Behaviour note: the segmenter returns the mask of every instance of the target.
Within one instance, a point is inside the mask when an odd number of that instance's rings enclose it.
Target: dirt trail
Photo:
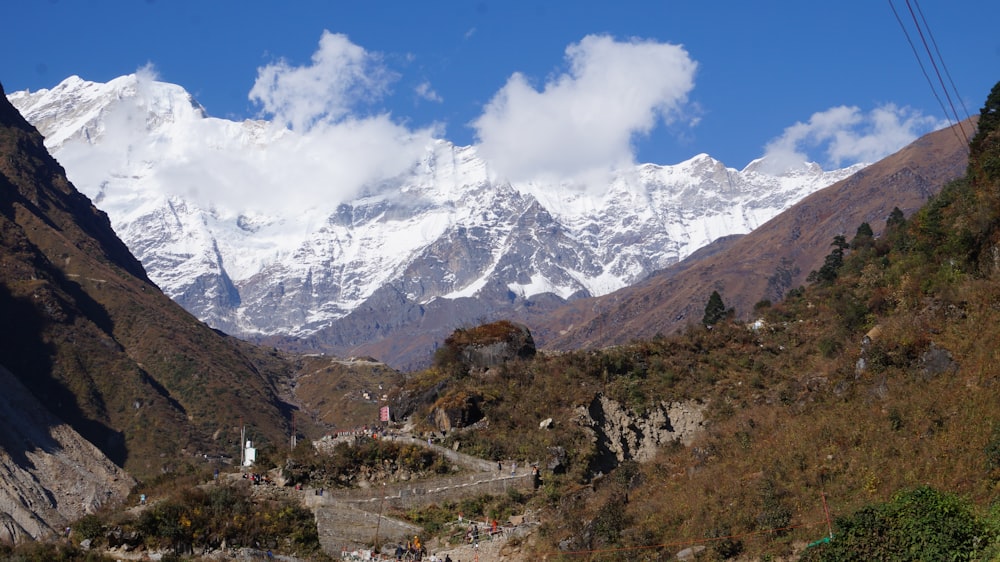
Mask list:
[[[378,534],[379,543],[402,543],[423,531],[419,526],[385,516],[388,507],[408,508],[490,494],[497,495],[512,489],[528,491],[534,488],[535,479],[531,468],[522,463],[516,471],[508,472],[509,468],[499,471],[496,463],[460,453],[413,437],[396,435],[393,440],[416,444],[433,450],[469,472],[439,476],[414,481],[398,482],[370,488],[324,491],[321,496],[315,489],[302,489],[301,501],[315,514],[321,543],[328,554],[338,556],[344,550],[351,551],[369,546]],[[498,559],[500,541],[480,543],[479,560]],[[474,560],[475,550],[471,545],[449,547],[463,560]]]

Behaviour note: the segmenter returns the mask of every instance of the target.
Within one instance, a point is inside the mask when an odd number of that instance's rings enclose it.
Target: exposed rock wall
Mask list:
[[[576,422],[590,429],[600,453],[599,465],[595,470],[606,470],[628,459],[643,462],[652,459],[660,447],[676,442],[689,445],[704,427],[703,405],[695,402],[671,403],[661,402],[640,415],[626,408],[619,403],[603,395],[599,395],[587,406],[578,406]]]
[[[369,511],[378,511],[380,502],[386,506],[409,508],[436,503],[440,504],[488,494],[493,495],[502,495],[513,489],[525,492],[533,489],[535,480],[526,467],[516,475],[475,473],[438,477],[425,480],[406,482],[397,482],[377,487],[358,489],[331,490],[323,497],[332,502],[342,502],[351,503]]]
[[[534,477],[525,469],[515,476],[478,473],[435,478],[419,482],[399,483],[364,489],[332,490],[322,495],[304,495],[305,503],[316,515],[317,525],[324,551],[337,556],[343,547],[355,548],[369,545],[376,533],[384,542],[405,541],[407,537],[423,532],[420,527],[385,516],[389,508],[406,509],[433,504],[442,505],[488,494],[502,497],[512,490],[527,492],[534,488]]]
[[[95,512],[103,503],[120,501],[135,484],[134,479],[113,463],[98,449],[53,415],[5,368],[0,367],[0,448],[0,542],[11,543],[42,538],[60,532],[66,525],[88,513]]]
[[[470,344],[462,348],[461,355],[466,364],[476,370],[484,370],[501,365],[516,358],[528,359],[536,355],[536,347],[530,331],[525,325],[516,323],[502,321],[491,325],[497,326],[502,325],[509,326],[503,341]],[[479,326],[484,329],[487,326]]]

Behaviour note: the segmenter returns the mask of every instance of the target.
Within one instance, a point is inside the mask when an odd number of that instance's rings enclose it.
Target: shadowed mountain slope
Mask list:
[[[809,272],[820,268],[835,236],[844,235],[849,241],[863,222],[869,223],[877,237],[884,230],[886,218],[896,206],[908,217],[947,182],[964,174],[968,161],[968,149],[956,126],[930,133],[896,153],[842,181],[817,192],[743,237],[725,239],[636,285],[599,298],[577,301],[556,311],[526,319],[541,348],[562,350],[611,345],[673,332],[701,320],[711,291],[718,290],[726,306],[733,308],[738,318],[750,318],[754,305],[762,300],[779,301],[788,290],[803,284]]]
[[[46,410],[9,371],[0,366],[0,428],[0,465],[4,472],[4,478],[0,479],[0,543],[19,542],[27,537],[37,539],[61,533],[64,527],[87,513],[91,513],[109,501],[116,502],[123,498],[136,483],[133,479],[75,431]]]
[[[289,407],[280,400],[278,384],[288,373],[287,364],[280,358],[212,330],[167,298],[148,279],[142,267],[113,232],[107,217],[67,181],[64,171],[44,148],[41,135],[9,104],[5,96],[0,96],[0,319],[0,362],[53,416],[48,419],[65,421],[117,464],[141,479],[176,470],[206,453],[238,454],[239,426],[247,423],[265,443],[283,440]],[[28,451],[40,448],[38,443],[22,443]]]

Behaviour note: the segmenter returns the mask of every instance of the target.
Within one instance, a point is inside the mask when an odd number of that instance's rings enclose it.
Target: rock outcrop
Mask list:
[[[462,360],[473,371],[484,371],[515,359],[531,359],[536,353],[536,347],[530,330],[522,324],[506,321],[500,321],[482,325],[467,331],[457,330],[448,341],[459,347]],[[470,336],[466,342],[460,334]]]
[[[703,405],[693,402],[673,403],[661,402],[641,414],[635,413],[616,401],[599,394],[588,406],[577,407],[577,423],[591,430],[600,454],[595,470],[605,471],[628,459],[643,462],[652,459],[659,448],[677,441],[688,446],[704,427]]]
[[[449,432],[453,429],[467,427],[483,419],[484,415],[480,406],[483,400],[483,396],[460,393],[459,395],[446,397],[438,402],[432,413],[434,426],[443,433]]]
[[[66,525],[106,504],[121,501],[135,484],[134,479],[109,460],[101,451],[48,411],[7,369],[0,366],[0,428],[0,472],[3,476],[0,480],[0,542],[14,543],[29,539],[40,539],[61,532]]]

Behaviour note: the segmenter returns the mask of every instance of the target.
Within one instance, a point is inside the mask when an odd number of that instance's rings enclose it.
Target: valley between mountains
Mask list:
[[[273,172],[271,150],[309,149],[304,140],[257,122],[234,123],[209,117],[182,88],[129,76],[102,85],[71,78],[50,91],[12,93],[0,100],[0,319],[0,426],[0,555],[18,559],[247,559],[275,555],[290,560],[336,560],[347,546],[393,552],[415,539],[430,550],[502,560],[667,560],[794,560],[891,559],[893,552],[991,561],[1000,551],[995,503],[1000,461],[997,342],[1000,260],[1000,84],[991,92],[979,117],[925,136],[888,158],[859,169],[772,174],[758,161],[737,172],[703,154],[676,166],[644,165],[618,173],[601,196],[572,185],[516,185],[496,179],[472,149],[435,141],[414,152],[412,161],[347,198],[330,187],[328,200],[295,213],[283,205],[239,208],[210,201],[215,190],[322,175],[322,159],[306,174]],[[468,550],[468,523],[497,521],[514,529],[496,549]],[[249,429],[256,464],[238,467]]]
[[[401,370],[429,365],[436,344],[456,328],[536,311],[545,312],[580,298],[604,296],[648,278],[715,240],[752,231],[809,194],[858,172],[864,165],[825,172],[816,165],[777,171],[761,159],[737,171],[703,153],[677,165],[644,164],[612,173],[597,186],[561,182],[513,184],[498,176],[473,148],[429,138],[357,192],[347,191],[343,171],[324,164],[322,134],[291,131],[263,121],[234,122],[208,116],[195,99],[180,87],[131,74],[102,84],[71,77],[49,90],[10,93],[10,101],[40,132],[76,187],[108,214],[113,226],[154,281],[170,297],[212,327],[240,337],[289,349],[323,351],[343,356],[371,355]],[[313,155],[302,165],[301,152]]]

